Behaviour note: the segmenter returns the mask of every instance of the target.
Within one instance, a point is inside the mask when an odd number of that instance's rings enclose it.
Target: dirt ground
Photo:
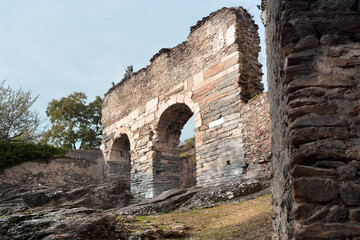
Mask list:
[[[270,239],[273,231],[271,221],[271,195],[267,194],[254,199],[226,205],[210,208],[181,213],[171,213],[152,216],[140,216],[136,217],[140,224],[154,226],[165,230],[177,228],[182,229],[186,232],[186,237],[182,239],[207,239],[211,240],[218,239]]]

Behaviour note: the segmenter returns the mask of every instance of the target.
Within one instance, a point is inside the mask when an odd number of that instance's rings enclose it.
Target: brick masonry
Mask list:
[[[276,216],[274,223],[275,233],[273,239],[360,239],[360,99],[360,2],[356,0],[317,0],[311,1],[267,0],[266,29],[269,99],[272,124],[273,208]]]
[[[151,64],[110,89],[105,95],[102,114],[103,132],[103,141],[102,148],[106,163],[105,171],[108,180],[121,182],[130,186],[134,195],[151,198],[165,190],[180,187],[180,161],[179,136],[186,121],[193,115],[195,119],[196,155],[196,181],[198,186],[206,186],[244,177],[250,160],[246,160],[245,149],[250,149],[251,142],[245,137],[243,111],[249,100],[263,91],[261,67],[257,60],[260,49],[257,28],[249,14],[242,8],[224,8],[201,20],[193,27],[186,41],[171,49],[163,49],[150,60]],[[129,170],[129,164],[123,159],[130,159],[130,174],[124,172]],[[258,158],[267,159],[260,154]],[[126,142],[126,146],[120,142]],[[130,153],[126,158],[126,152]]]

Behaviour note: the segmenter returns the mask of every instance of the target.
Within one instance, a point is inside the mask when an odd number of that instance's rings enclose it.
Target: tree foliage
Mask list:
[[[87,104],[87,96],[82,92],[75,92],[65,97],[64,97],[59,100],[53,99],[48,105],[46,112],[47,116],[50,118],[51,126],[51,130],[46,134],[45,141],[55,144],[56,146],[60,146],[66,149],[77,149],[77,145],[81,149],[95,149],[99,148],[101,141],[101,110],[102,100],[98,95],[94,101]]]
[[[260,4],[258,5],[257,6],[257,7],[261,12],[260,18],[263,24],[265,25],[264,20],[263,13],[266,9],[266,1],[268,0],[260,0]]]
[[[195,137],[191,137],[191,138],[185,140],[185,144],[184,145],[183,150],[186,150],[187,151],[192,149],[195,148]]]
[[[63,157],[65,154],[65,150],[58,148],[45,144],[37,144],[26,142],[14,142],[0,141],[0,171],[5,169],[24,162],[34,160],[45,160],[58,157]]]
[[[8,86],[5,86],[5,80],[0,83],[0,141],[33,141],[37,139],[42,133],[39,129],[41,122],[38,112],[31,110],[31,108],[35,101],[37,100],[38,96],[34,97],[31,96],[31,91],[24,91],[21,89],[15,91]]]

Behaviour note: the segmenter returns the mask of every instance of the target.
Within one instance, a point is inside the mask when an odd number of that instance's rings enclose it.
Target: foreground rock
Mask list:
[[[109,214],[98,212],[92,209],[82,208],[76,208],[72,209],[51,209],[37,212],[29,213],[14,214],[0,219],[0,237],[5,240],[20,239],[59,239],[63,240],[72,239],[110,239],[114,237],[115,231],[114,218]]]
[[[0,201],[0,215],[5,215],[32,210],[39,208],[49,207],[68,208],[87,207],[97,209],[108,209],[116,207],[122,207],[126,206],[132,197],[128,191],[123,189],[119,185],[111,183],[105,183],[107,184],[91,185],[72,189],[68,187],[48,187],[44,186],[27,188],[7,187],[1,188]]]
[[[211,207],[229,202],[229,201],[261,191],[269,186],[266,180],[262,181],[251,179],[247,180],[241,180],[232,182],[227,184],[222,184],[214,187],[200,188],[196,187],[187,189],[171,190],[164,192],[155,198],[141,203],[122,208],[118,212],[119,214],[134,215],[148,215],[166,213],[174,211],[186,211],[191,209],[195,209]]]
[[[192,188],[184,190],[172,190],[165,192],[154,199],[137,204],[125,207],[131,200],[131,196],[117,185],[109,183],[96,186],[91,186],[73,189],[60,188],[58,189],[42,187],[29,189],[17,188],[2,189],[0,200],[0,239],[8,240],[13,239],[51,240],[94,239],[138,239],[181,238],[186,235],[187,226],[175,225],[166,230],[150,225],[144,225],[131,215],[147,215],[159,213],[166,213],[172,211],[185,211],[190,209],[210,207],[235,200],[253,193],[258,192],[268,186],[266,182],[260,182],[256,180],[243,180],[208,188]]]

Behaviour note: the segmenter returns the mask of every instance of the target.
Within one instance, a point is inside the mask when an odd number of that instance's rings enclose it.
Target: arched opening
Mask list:
[[[112,176],[112,179],[116,179],[120,184],[120,185],[126,189],[130,190],[130,177],[131,165],[130,146],[130,142],[128,136],[125,134],[122,135],[116,139],[112,146],[110,150],[110,155],[109,164],[111,164],[110,169],[111,167],[110,172]]]
[[[196,159],[195,138],[195,134],[194,130],[195,126],[194,114],[187,122],[184,126],[181,133],[180,140],[180,144],[179,146],[181,150],[180,157],[181,166],[180,167],[180,188],[187,188],[192,187],[196,185]]]
[[[181,132],[184,126],[193,114],[190,108],[185,104],[178,103],[171,106],[166,110],[163,113],[160,118],[156,129],[157,135],[155,148],[156,154],[153,164],[154,174],[154,187],[155,185],[154,194],[157,195],[163,191],[175,188],[179,188],[181,185],[181,171],[182,167],[180,155],[183,152],[179,145]]]

